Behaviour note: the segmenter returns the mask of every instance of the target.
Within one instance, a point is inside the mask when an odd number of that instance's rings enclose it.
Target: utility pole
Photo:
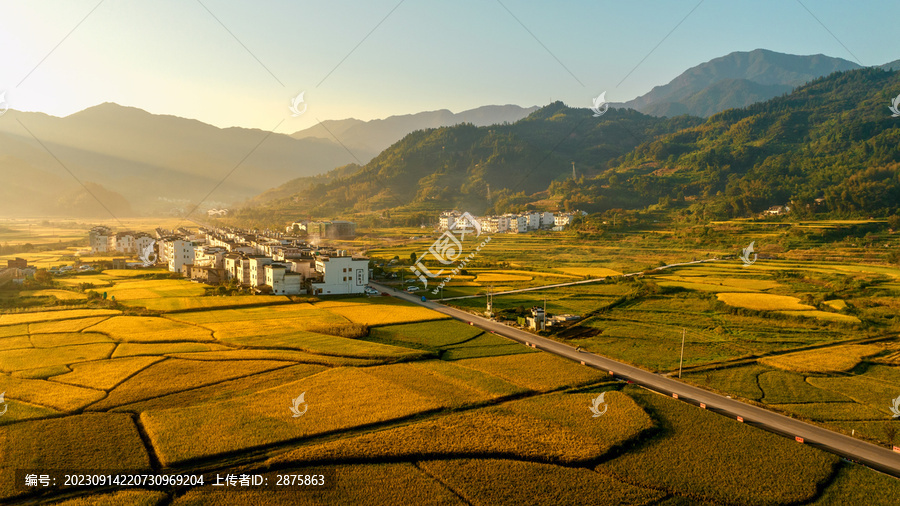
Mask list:
[[[573,160],[572,164],[573,176],[573,181],[577,180],[576,179],[575,164]]]
[[[681,358],[679,368],[679,376],[677,377],[681,378],[683,361],[685,338],[686,329],[683,328],[683,334],[681,352]]]
[[[546,295],[544,298],[543,310],[544,309],[542,316],[541,325],[541,330],[543,331],[545,330],[546,314]]]

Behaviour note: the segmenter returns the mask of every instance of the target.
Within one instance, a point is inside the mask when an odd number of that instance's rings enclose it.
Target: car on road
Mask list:
[[[414,292],[419,291],[419,288],[416,286],[410,286],[405,289],[409,292]]]
[[[390,296],[390,294],[386,292],[381,292],[381,295],[384,296]]]

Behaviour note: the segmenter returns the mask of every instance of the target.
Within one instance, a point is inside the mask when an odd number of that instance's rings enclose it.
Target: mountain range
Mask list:
[[[858,64],[844,59],[818,55],[801,56],[780,53],[762,49],[746,52],[734,52],[690,68],[668,83],[653,88],[650,92],[620,105],[656,116],[671,116],[683,114],[705,117],[727,109],[743,107],[787,93],[796,87],[817,78],[836,72],[862,68]]]
[[[58,215],[81,216],[180,214],[203,202],[200,208],[230,206],[242,201],[257,206],[276,201],[305,202],[308,187],[325,187],[376,164],[380,171],[401,171],[425,160],[432,164],[415,180],[405,181],[404,191],[411,191],[420,204],[439,201],[437,194],[419,195],[418,190],[453,191],[457,184],[442,184],[443,177],[466,163],[465,158],[478,158],[466,178],[499,190],[534,191],[571,172],[572,160],[581,174],[597,175],[609,161],[625,155],[651,137],[699,124],[700,119],[733,107],[741,107],[788,93],[803,81],[859,67],[849,61],[817,55],[797,56],[758,50],[728,55],[691,68],[672,81],[626,104],[646,114],[613,109],[587,130],[580,130],[556,104],[539,110],[511,105],[482,107],[459,113],[441,110],[368,121],[349,119],[331,121],[288,135],[243,128],[218,128],[199,121],[152,113],[111,103],[101,104],[63,118],[11,110],[0,119],[0,212],[4,215]],[[569,127],[571,136],[592,141],[586,145],[568,141],[546,159],[541,139],[533,139],[534,127],[554,136]],[[418,143],[420,159],[395,155]],[[454,147],[456,133],[474,143],[467,148]],[[659,121],[688,113],[699,118]],[[487,192],[481,192],[477,204],[487,206]],[[475,200],[477,194],[467,190],[458,195]],[[432,182],[417,187],[422,177],[431,177]],[[621,129],[608,129],[609,122],[620,122]],[[888,69],[900,66],[897,61],[881,66]],[[518,174],[523,170],[531,171],[523,180]],[[440,142],[440,156],[432,152]],[[523,183],[511,184],[518,176]],[[456,125],[458,130],[441,130]]]
[[[456,208],[476,213],[521,211],[528,208],[579,209],[591,212],[673,206],[683,215],[715,219],[749,216],[773,205],[795,204],[800,210],[825,211],[842,216],[900,214],[900,121],[887,108],[900,90],[900,73],[875,67],[830,73],[781,96],[742,108],[722,111],[704,120],[695,116],[656,117],[628,109],[612,109],[597,119],[589,110],[553,103],[512,124],[483,127],[463,125],[413,132],[362,167],[310,185],[304,191],[239,211],[241,219],[283,221],[299,215],[324,216],[355,213],[360,219],[386,212],[413,225],[432,218],[441,210]],[[572,162],[577,172],[572,178]]]

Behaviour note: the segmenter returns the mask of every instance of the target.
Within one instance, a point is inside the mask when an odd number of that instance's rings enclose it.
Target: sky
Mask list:
[[[900,58],[893,22],[897,4],[880,0],[858,3],[806,0],[749,1],[723,0],[592,1],[474,0],[385,0],[304,2],[283,0],[249,1],[217,0],[0,0],[0,86],[9,108],[65,116],[106,101],[226,127],[236,126],[289,133],[313,126],[319,121],[352,117],[366,120],[439,109],[456,112],[490,104],[544,105],[557,99],[576,107],[590,107],[592,98],[605,91],[608,102],[624,102],[666,83],[690,67],[731,52],[762,48],[790,54],[823,54],[874,66]],[[303,92],[305,112],[295,118],[289,109],[291,99]]]

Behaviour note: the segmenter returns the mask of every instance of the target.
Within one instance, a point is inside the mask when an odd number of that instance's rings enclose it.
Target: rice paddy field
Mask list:
[[[60,304],[0,313],[0,387],[8,410],[0,419],[0,502],[39,502],[71,505],[106,504],[618,504],[676,505],[697,504],[893,504],[900,482],[816,449],[610,378],[607,374],[522,345],[393,297],[345,297],[301,302],[280,296],[208,296],[201,285],[154,276],[160,272],[108,270],[58,279],[59,285],[24,295]],[[683,380],[884,445],[900,443],[891,423],[891,400],[900,393],[899,268],[863,261],[849,243],[839,251],[849,257],[824,261],[825,251],[790,252],[746,266],[736,259],[650,271],[661,264],[732,254],[732,244],[667,248],[669,231],[588,241],[546,235],[495,237],[483,258],[445,288],[445,297],[610,277],[603,281],[495,296],[494,313],[511,321],[536,306],[582,318],[550,329],[546,336],[663,374],[677,373],[684,334]],[[31,494],[16,485],[16,470],[52,467],[85,470],[127,469],[163,473],[301,473],[320,468],[334,481],[323,490],[220,490],[214,487],[110,487]],[[410,240],[388,248],[369,237],[376,254],[407,258],[428,242]],[[82,299],[84,281],[116,300],[100,304]],[[485,297],[451,301],[455,307],[483,312]],[[588,409],[601,393],[608,410],[597,418]]]

